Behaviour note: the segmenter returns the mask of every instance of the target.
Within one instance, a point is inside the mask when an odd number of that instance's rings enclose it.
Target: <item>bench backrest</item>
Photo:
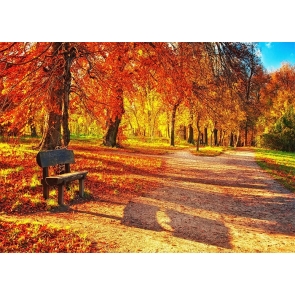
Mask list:
[[[74,159],[74,155],[73,150],[61,149],[57,150],[41,151],[36,155],[36,160],[39,166],[43,168],[46,167],[54,166],[58,164],[71,164],[75,162]]]

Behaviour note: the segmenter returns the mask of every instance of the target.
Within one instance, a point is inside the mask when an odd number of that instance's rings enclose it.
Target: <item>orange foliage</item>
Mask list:
[[[78,185],[71,182],[69,190],[65,190],[65,204],[73,204],[88,201],[92,199],[106,199],[124,203],[131,199],[139,193],[147,189],[155,186],[158,184],[146,181],[144,176],[155,172],[162,167],[161,160],[152,158],[147,156],[132,156],[129,151],[124,155],[120,149],[120,155],[116,155],[115,151],[110,151],[101,147],[97,144],[73,143],[70,147],[75,150],[76,160],[73,169],[77,170],[82,169],[89,172],[85,182],[85,198],[81,199],[78,195]],[[42,188],[40,181],[42,177],[42,170],[37,164],[35,159],[37,152],[30,150],[28,145],[15,146],[6,144],[1,153],[0,151],[0,169],[1,173],[0,184],[0,211],[12,214],[22,214],[31,213],[55,209],[57,205],[57,189],[51,188],[50,192],[55,195],[50,197],[55,205],[43,199]],[[51,173],[55,173],[52,169]]]
[[[22,223],[9,222],[0,220],[0,252],[3,253],[78,253],[97,252],[89,241],[80,237],[80,236],[75,233],[68,230],[54,228],[47,225],[38,224]]]

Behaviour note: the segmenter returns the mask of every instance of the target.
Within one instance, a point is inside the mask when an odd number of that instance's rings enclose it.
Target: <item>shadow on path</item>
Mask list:
[[[294,195],[279,184],[265,172],[262,171],[256,163],[252,151],[238,151],[233,153],[224,154],[219,157],[197,157],[185,152],[180,152],[174,156],[165,156],[168,169],[160,175],[164,185],[155,191],[150,191],[145,198],[138,198],[136,202],[131,202],[125,207],[122,223],[126,225],[157,231],[168,230],[162,227],[157,214],[160,210],[165,212],[169,220],[170,231],[172,235],[181,238],[224,248],[231,249],[231,237],[228,229],[223,222],[223,216],[230,216],[235,224],[258,229],[271,234],[275,233],[295,236],[295,202]],[[209,218],[199,217],[197,212],[210,212]],[[184,206],[187,210],[176,209]],[[149,199],[152,204],[146,204]],[[157,208],[157,203],[161,204]],[[190,215],[190,211],[195,212]]]
[[[157,221],[157,217],[156,215],[159,208],[155,206],[139,203],[129,202],[125,208],[124,211],[124,215],[122,220],[122,224],[129,226],[136,227],[149,230],[158,231],[162,231],[163,229],[159,224]]]
[[[222,222],[218,221],[191,215],[168,209],[165,212],[169,220],[167,223],[171,229],[171,234],[176,237],[197,242],[216,246],[231,249],[229,234],[228,230]],[[162,211],[159,207],[152,205],[135,202],[131,202],[124,208],[124,215],[122,220],[122,224],[143,229],[157,231],[161,231],[165,230],[161,225],[157,216],[158,212]]]

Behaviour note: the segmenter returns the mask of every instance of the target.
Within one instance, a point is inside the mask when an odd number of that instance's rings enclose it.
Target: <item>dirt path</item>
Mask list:
[[[33,220],[67,225],[89,235],[92,240],[96,243],[99,251],[106,252],[255,252],[295,252],[295,200],[294,195],[280,185],[267,174],[261,170],[255,162],[253,152],[245,150],[229,151],[218,157],[197,157],[186,151],[178,151],[173,154],[163,156],[165,159],[166,167],[160,175],[149,175],[151,179],[161,181],[158,189],[144,193],[127,204],[103,202],[90,202],[74,206],[72,212],[58,213],[45,213],[27,216]]]
[[[267,174],[261,170],[255,162],[253,153],[249,151],[242,151],[228,152],[219,157],[196,157],[185,151],[181,151],[167,158],[168,173],[162,177],[163,184],[158,190],[151,192],[146,196],[137,199],[125,208],[125,218],[131,225],[156,231],[160,231],[164,229],[174,237],[182,239],[187,251],[224,252],[295,252],[295,202],[294,195],[280,185]]]

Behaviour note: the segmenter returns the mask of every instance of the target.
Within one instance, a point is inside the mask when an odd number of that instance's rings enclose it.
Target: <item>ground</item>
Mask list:
[[[95,246],[97,252],[117,252],[121,253],[134,252],[156,253],[161,252],[167,253],[232,252],[236,253],[261,252],[294,252],[295,246],[295,203],[294,194],[283,187],[257,165],[252,151],[245,149],[229,150],[217,157],[195,156],[185,149],[162,155],[145,155],[145,157],[159,157],[164,160],[164,166],[155,173],[141,175],[135,171],[133,175],[129,175],[139,184],[143,182],[157,183],[157,186],[145,189],[127,202],[120,202],[115,199],[99,198],[92,201],[74,205],[64,212],[41,212],[24,216],[28,220],[67,226],[87,235]],[[116,155],[127,156],[126,152],[117,150]],[[132,157],[142,157],[141,153],[132,153]],[[10,219],[10,215],[2,215],[3,219]]]

